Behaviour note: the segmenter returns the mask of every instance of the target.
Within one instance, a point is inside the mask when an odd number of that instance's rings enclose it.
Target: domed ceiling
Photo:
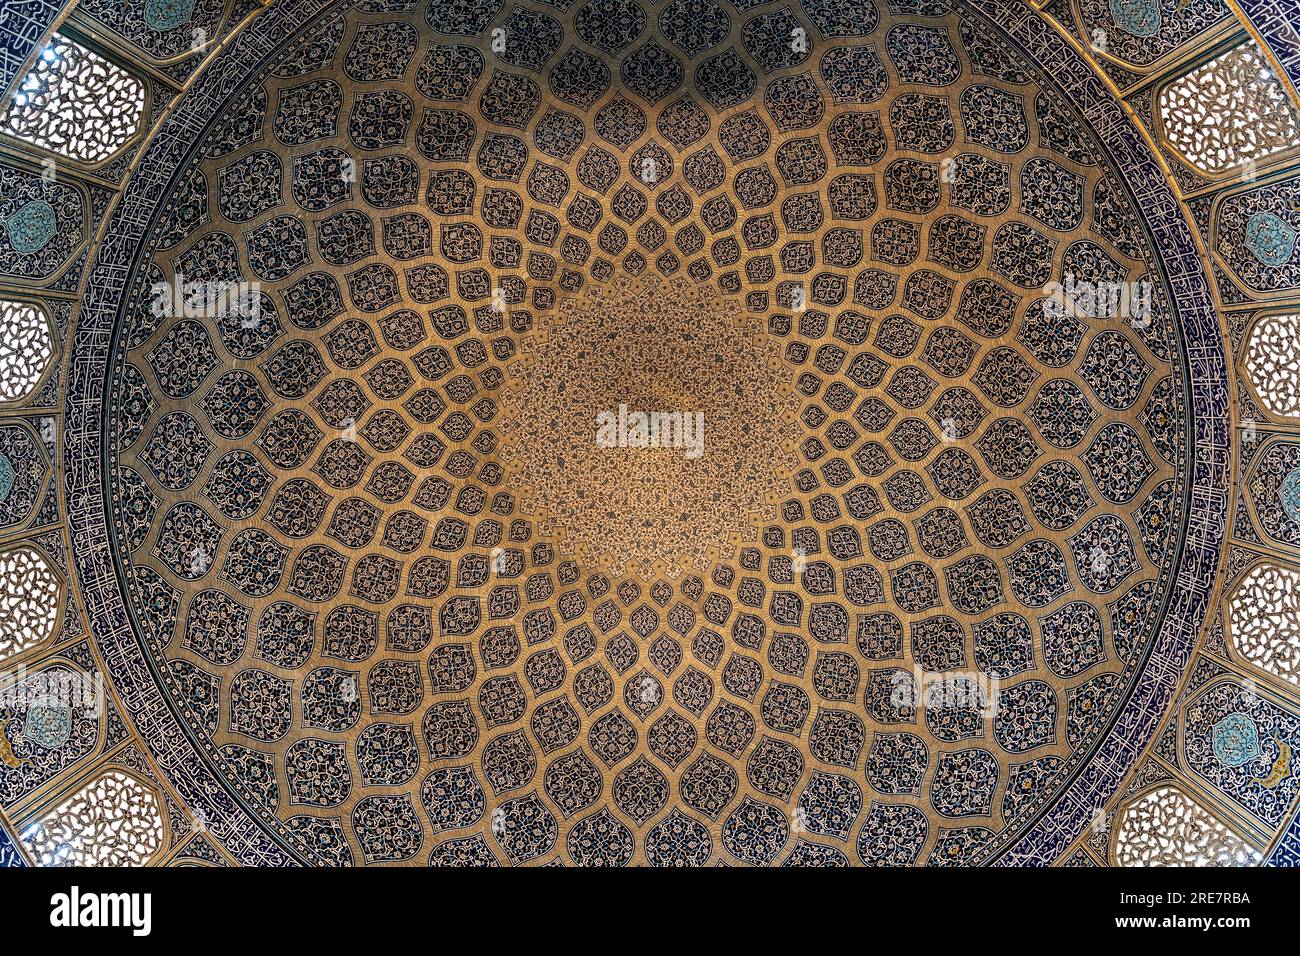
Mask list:
[[[5,209],[0,290],[52,323],[45,392],[0,428],[0,519],[14,526],[7,562],[42,562],[66,610],[14,658],[103,678],[105,706],[82,717],[48,699],[13,704],[0,817],[15,862],[56,863],[76,841],[76,813],[58,779],[105,788],[158,823],[108,862],[478,865],[920,865],[1150,862],[1171,814],[1199,856],[1154,862],[1251,862],[1296,851],[1290,820],[1300,785],[1281,760],[1300,731],[1292,653],[1273,630],[1248,647],[1242,573],[1279,620],[1300,577],[1281,561],[1300,539],[1300,444],[1285,441],[1289,394],[1287,300],[1299,299],[1295,94],[1263,31],[1255,40],[1218,0],[1049,3],[1043,13],[1014,0],[649,0],[201,3],[84,4],[27,68],[103,60],[139,109],[99,138],[29,130],[15,97],[6,141],[36,157],[0,168],[19,192]],[[1252,130],[1207,141],[1182,120],[1206,104],[1260,113]],[[16,97],[43,95],[20,71]]]

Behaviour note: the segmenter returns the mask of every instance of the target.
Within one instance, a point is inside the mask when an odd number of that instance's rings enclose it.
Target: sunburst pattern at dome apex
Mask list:
[[[1130,282],[1156,274],[1120,184],[1071,110],[970,16],[857,23],[869,39],[825,39],[814,55],[788,48],[793,12],[754,11],[714,50],[682,53],[665,9],[666,44],[596,35],[585,5],[572,19],[523,9],[506,17],[506,57],[434,18],[353,11],[318,25],[236,98],[200,148],[158,230],[160,248],[138,289],[115,395],[147,414],[119,418],[117,479],[137,610],[192,725],[252,807],[311,841],[337,827],[358,860],[400,863],[469,853],[525,862],[566,844],[578,855],[591,813],[628,836],[629,858],[656,861],[653,833],[675,813],[723,831],[714,852],[765,863],[781,851],[796,807],[823,837],[851,840],[858,862],[874,862],[873,821],[853,810],[868,789],[902,802],[886,811],[914,840],[889,855],[975,857],[1016,830],[1104,725],[1155,621],[1148,609],[1165,583],[1182,411],[1167,307],[1157,295],[1150,322],[1058,315],[1043,306],[1051,280]],[[595,417],[620,409],[704,414],[703,453],[597,445]],[[181,277],[262,283],[259,316],[159,317],[148,291]],[[1008,683],[988,710],[899,705],[894,690],[912,670]],[[940,847],[928,819],[961,822]],[[620,50],[601,60],[584,51],[590,42]]]
[[[778,348],[765,337],[762,322],[706,285],[653,278],[592,287],[581,295],[563,300],[539,343],[517,363],[519,384],[507,387],[503,457],[518,459],[517,473],[541,514],[549,516],[559,545],[616,576],[630,572],[650,581],[657,570],[677,579],[686,569],[703,574],[721,549],[730,553],[736,543],[776,514],[776,503],[789,492],[800,430],[794,416],[797,404]]]

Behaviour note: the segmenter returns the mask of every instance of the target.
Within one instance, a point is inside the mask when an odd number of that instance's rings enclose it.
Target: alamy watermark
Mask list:
[[[927,673],[914,664],[911,673],[899,670],[891,676],[892,690],[889,703],[897,710],[918,710],[923,703],[928,712],[952,709],[977,710],[985,717],[992,717],[996,714],[1000,680],[977,671],[959,672]]]
[[[217,280],[188,281],[179,275],[170,283],[154,283],[151,288],[152,296],[151,308],[154,315],[160,317],[215,319],[235,315],[244,327],[256,327],[261,321],[262,298],[260,282]]]
[[[152,894],[145,892],[123,892],[119,893],[84,891],[74,884],[66,893],[56,893],[50,897],[51,910],[49,920],[51,926],[57,928],[100,928],[111,927],[130,928],[134,937],[149,936],[151,932]]]
[[[620,403],[616,411],[601,411],[596,416],[596,445],[600,448],[667,448],[683,450],[685,458],[694,459],[701,457],[704,449],[705,431],[703,412],[679,411],[630,411],[626,403]]]
[[[56,704],[69,710],[81,710],[87,717],[99,716],[104,698],[102,677],[98,672],[88,675],[72,671],[45,671],[29,674],[23,665],[12,671],[0,671],[0,708],[26,710],[36,704]]]
[[[1102,282],[1078,281],[1073,274],[1066,274],[1064,283],[1053,281],[1044,288],[1048,296],[1042,306],[1050,318],[1070,317],[1075,318],[1117,318],[1127,320],[1138,328],[1143,328],[1151,322],[1153,284],[1145,279],[1129,282]]]

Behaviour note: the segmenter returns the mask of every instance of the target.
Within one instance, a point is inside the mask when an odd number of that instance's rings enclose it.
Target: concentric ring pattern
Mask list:
[[[303,858],[324,863],[970,863],[1008,845],[1077,772],[1133,683],[1164,605],[1185,493],[1185,383],[1165,284],[1120,175],[1061,93],[972,10],[920,3],[904,15],[863,1],[728,6],[713,0],[590,0],[573,4],[344,4],[287,39],[204,131],[192,161],[177,173],[132,289],[111,372],[110,515],[133,615],[172,707],[248,811],[289,832]],[[619,405],[703,413],[703,450],[597,447],[592,415]],[[1050,283],[1070,280],[1153,289],[1149,313],[1134,323],[1104,304],[1079,317],[1050,308]],[[257,282],[257,309],[156,309],[158,290],[188,283]],[[958,702],[911,693],[936,679]]]

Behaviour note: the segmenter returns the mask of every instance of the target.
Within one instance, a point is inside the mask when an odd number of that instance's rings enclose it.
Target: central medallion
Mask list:
[[[507,401],[506,451],[521,482],[530,490],[532,504],[549,519],[558,538],[593,562],[619,573],[676,574],[706,568],[709,553],[743,537],[788,489],[799,432],[789,372],[763,332],[761,318],[746,313],[710,286],[652,278],[594,287],[562,304],[531,352],[512,368]]]

